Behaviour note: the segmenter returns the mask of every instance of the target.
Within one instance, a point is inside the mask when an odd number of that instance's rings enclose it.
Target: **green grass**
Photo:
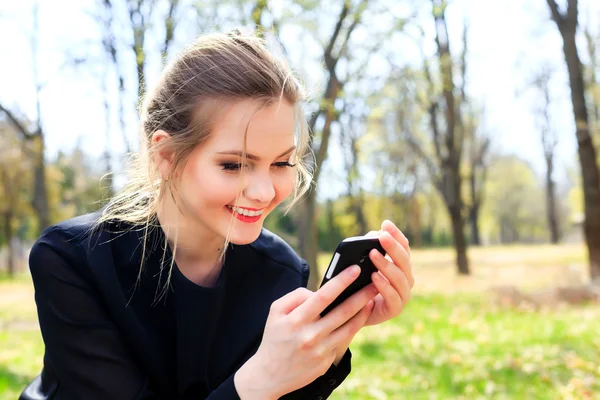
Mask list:
[[[560,311],[539,313],[497,309],[488,300],[474,294],[449,296],[432,294],[416,297],[401,316],[385,325],[367,328],[360,333],[351,347],[354,355],[352,373],[334,394],[331,399],[551,399],[561,398],[568,399],[600,398],[600,311],[597,306],[576,307]]]
[[[553,311],[538,312],[498,308],[483,292],[489,285],[512,282],[522,286],[535,286],[536,282],[562,282],[568,269],[581,265],[583,251],[581,247],[550,248],[542,246],[521,247],[478,249],[470,253],[474,277],[453,279],[452,252],[447,250],[413,251],[413,261],[417,283],[414,299],[400,317],[382,325],[363,329],[352,344],[353,358],[352,373],[330,398],[335,400],[358,399],[600,399],[600,308],[596,305],[570,307]],[[0,278],[0,400],[16,399],[23,388],[41,369],[43,345],[38,329],[31,283],[25,274],[14,281]],[[323,266],[329,262],[329,255],[322,255],[319,262]]]

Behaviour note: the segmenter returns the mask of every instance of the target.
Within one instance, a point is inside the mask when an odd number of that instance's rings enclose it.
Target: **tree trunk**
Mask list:
[[[551,158],[547,158],[546,183],[546,199],[547,211],[548,225],[550,232],[550,240],[552,244],[558,244],[560,238],[558,221],[556,204],[555,183],[552,178],[553,168],[553,163]]]
[[[590,133],[589,119],[585,101],[583,71],[582,65],[579,57],[575,38],[577,30],[578,18],[578,0],[568,0],[566,13],[561,13],[555,0],[547,0],[552,16],[563,38],[563,49],[569,75],[572,105],[575,121],[576,133],[583,183],[585,219],[584,224],[584,232],[588,253],[591,279],[600,279],[600,176],[597,163],[596,152]]]
[[[447,153],[440,165],[442,170],[442,190],[451,216],[454,238],[454,243],[457,256],[457,265],[458,273],[465,275],[470,273],[466,254],[466,240],[464,232],[464,219],[462,215],[463,204],[462,195],[461,159],[464,142],[464,133],[460,109],[456,104],[454,91],[453,68],[447,25],[445,15],[445,8],[447,4],[445,0],[438,1],[432,0],[433,12],[436,25],[436,42],[438,50],[438,55],[440,74],[443,87],[442,94],[444,101],[445,133],[444,142]]]
[[[326,208],[326,217],[327,225],[326,223],[327,228],[329,231],[333,231],[335,229],[334,214],[333,200],[329,199],[328,199],[325,206]]]
[[[481,245],[479,229],[479,220],[478,222],[480,205],[477,196],[476,173],[472,170],[469,177],[469,181],[471,190],[471,206],[469,209],[469,219],[471,231],[471,239],[470,244],[475,246],[479,246]],[[471,167],[472,169],[476,168],[475,163],[472,163]]]
[[[311,269],[308,288],[312,290],[317,290],[320,278],[320,271],[317,263],[318,241],[316,189],[311,188],[307,196],[301,203],[301,209],[300,222],[298,232],[300,254],[308,263]],[[328,111],[326,117],[325,125],[323,129],[319,150],[316,155],[315,164],[315,170],[313,180],[316,186],[319,176],[320,169],[326,156],[326,152],[331,132],[331,124],[335,117],[333,111]]]
[[[575,39],[575,29],[567,31],[563,30],[564,52],[568,68],[571,91],[572,104],[575,118],[577,142],[583,180],[584,202],[585,215],[584,230],[589,257],[591,279],[600,278],[600,179],[595,150],[589,130],[588,115],[585,102],[582,66],[577,51]]]
[[[343,54],[343,50],[336,55],[334,50],[344,23],[350,13],[351,3],[344,1],[338,19],[331,37],[324,51],[324,59],[329,75],[320,110],[312,116],[309,125],[310,131],[314,132],[316,122],[320,115],[325,114],[325,121],[321,136],[321,141],[318,147],[314,152],[314,186],[316,186],[323,163],[326,158],[331,131],[331,124],[338,118],[334,103],[343,87],[336,74],[336,66]],[[304,200],[300,204],[301,215],[299,215],[298,244],[300,254],[308,263],[311,268],[308,289],[315,290],[319,287],[320,273],[317,263],[318,239],[317,235],[316,206],[316,191],[312,187]],[[367,1],[363,0],[357,9],[358,11],[354,14],[352,23],[346,31],[341,44],[341,50],[345,49],[351,34],[359,22],[362,6],[366,6]],[[313,136],[311,136],[310,143],[311,149],[313,146]]]
[[[354,206],[354,210],[356,217],[357,223],[358,225],[359,235],[363,235],[367,233],[368,225],[364,214],[363,207],[363,194],[362,189],[352,200]]]
[[[309,289],[314,290],[318,288],[320,277],[320,273],[317,262],[317,252],[318,242],[317,237],[318,233],[316,221],[316,190],[311,190],[308,194],[305,200],[300,203],[299,208],[300,212],[298,220],[298,250],[310,267],[310,274],[308,284]]]
[[[38,232],[40,233],[50,226],[50,220],[48,200],[45,167],[45,149],[44,138],[41,134],[33,139],[36,144],[35,149],[34,182],[34,195],[32,205],[36,213],[38,220]]]
[[[469,218],[471,234],[471,240],[470,244],[476,246],[480,246],[481,242],[479,228],[479,205],[472,205],[469,210]]]
[[[467,255],[467,244],[464,229],[464,219],[460,207],[449,207],[449,211],[451,219],[455,250],[456,250],[456,261],[458,269],[458,273],[462,275],[469,275],[470,271]]]
[[[13,214],[12,210],[8,210],[3,213],[4,236],[6,240],[7,246],[7,260],[8,276],[11,278],[15,276],[16,268],[15,264],[14,249],[12,245],[12,224]]]

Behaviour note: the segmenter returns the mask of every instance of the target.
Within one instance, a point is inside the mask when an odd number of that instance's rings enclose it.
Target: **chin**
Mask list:
[[[230,236],[230,243],[236,245],[247,245],[252,243],[257,240],[260,235],[261,229],[257,229],[256,233],[249,234],[251,233],[245,234],[246,233],[236,232],[236,228],[233,228],[233,232]]]
[[[230,234],[230,243],[237,245],[247,245],[252,243],[258,239],[263,227],[265,219],[270,213],[270,208],[259,220],[252,223],[240,221],[234,219]],[[227,210],[228,215],[227,222],[227,226],[224,231],[225,236],[229,228],[232,214]]]
[[[252,243],[258,239],[262,230],[264,219],[251,224],[247,224],[236,220],[231,228],[230,237],[230,243],[237,245],[246,245]],[[227,234],[227,228],[224,233]]]

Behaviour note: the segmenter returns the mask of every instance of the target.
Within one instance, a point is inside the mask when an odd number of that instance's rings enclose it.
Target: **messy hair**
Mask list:
[[[109,201],[97,221],[97,226],[106,222],[119,223],[141,227],[144,231],[140,275],[144,264],[149,229],[156,225],[158,208],[162,198],[177,192],[177,172],[185,165],[191,152],[210,137],[219,106],[226,102],[249,99],[258,100],[264,106],[285,100],[294,107],[296,127],[295,132],[296,148],[290,161],[295,164],[296,178],[293,192],[286,213],[310,188],[312,174],[306,156],[309,152],[309,128],[301,106],[305,98],[305,92],[287,64],[269,51],[263,38],[234,31],[228,34],[219,33],[201,36],[166,66],[159,80],[152,90],[147,93],[141,107],[141,149],[131,160],[128,181],[124,188]],[[172,155],[172,161],[168,176],[162,176],[154,162],[154,154],[163,150],[167,145]],[[168,139],[152,143],[153,134],[160,129],[170,134]],[[174,246],[168,274],[170,278],[176,251]],[[221,262],[229,243],[228,232],[221,254]],[[161,272],[165,263],[164,256]]]

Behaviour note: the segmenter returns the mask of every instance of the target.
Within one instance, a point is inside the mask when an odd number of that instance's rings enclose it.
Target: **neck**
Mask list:
[[[160,225],[175,256],[175,262],[182,273],[193,282],[203,285],[215,281],[219,274],[221,267],[221,256],[224,244],[224,239],[192,219],[182,214],[172,199],[171,195],[167,193],[163,198],[157,210],[157,215]]]

